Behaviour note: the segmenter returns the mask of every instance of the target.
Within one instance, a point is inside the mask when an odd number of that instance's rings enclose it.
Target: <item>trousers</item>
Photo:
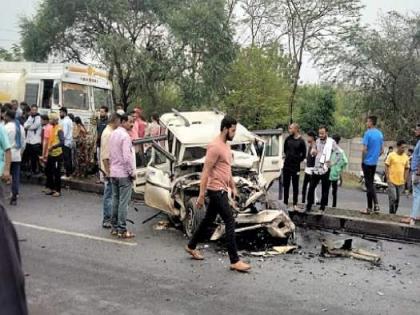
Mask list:
[[[293,189],[293,206],[297,205],[299,192],[299,173],[300,172],[289,169],[283,169],[283,177],[284,193],[283,200],[285,205],[288,205],[289,197],[289,193],[290,183],[292,183]]]
[[[377,200],[376,190],[374,182],[374,179],[376,171],[376,165],[367,165],[363,163],[362,165],[363,175],[364,173],[365,184],[367,192],[367,208],[371,210],[373,209],[373,206],[378,204],[378,198]]]

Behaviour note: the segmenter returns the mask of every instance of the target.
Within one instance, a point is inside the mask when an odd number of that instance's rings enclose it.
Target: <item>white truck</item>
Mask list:
[[[111,110],[113,106],[112,95],[112,84],[106,71],[89,66],[78,64],[56,63],[12,62],[0,62],[0,103],[5,103],[15,99],[20,102],[24,101],[30,105],[37,104],[41,112],[57,111],[63,106],[76,116],[80,116],[85,121],[90,119],[102,105],[108,106]]]

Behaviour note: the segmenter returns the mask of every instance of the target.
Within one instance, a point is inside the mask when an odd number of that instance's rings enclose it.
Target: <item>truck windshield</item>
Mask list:
[[[88,87],[84,85],[69,83],[63,82],[63,106],[68,107],[66,108],[72,109],[89,110],[88,95]]]
[[[95,87],[93,87],[94,101],[96,110],[99,110],[101,106],[107,106],[111,113],[113,110],[113,104],[111,92],[110,90],[103,89]]]

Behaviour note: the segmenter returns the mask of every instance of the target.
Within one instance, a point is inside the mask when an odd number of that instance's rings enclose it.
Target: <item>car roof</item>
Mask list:
[[[179,112],[167,113],[161,116],[160,120],[174,135],[182,144],[188,145],[192,145],[196,144],[203,145],[207,144],[214,140],[220,132],[220,124],[225,115],[217,111],[202,111],[200,112]],[[249,142],[255,140],[255,135],[249,131],[242,125],[238,123],[235,137],[232,142],[232,144]]]

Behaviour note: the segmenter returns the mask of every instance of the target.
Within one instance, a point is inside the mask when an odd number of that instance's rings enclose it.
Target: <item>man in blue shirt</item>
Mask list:
[[[411,165],[412,182],[413,192],[413,205],[411,213],[409,218],[405,218],[400,221],[414,226],[416,220],[420,220],[420,124],[417,124],[415,131],[415,134],[417,139],[417,143],[412,156]]]
[[[72,160],[72,153],[73,131],[73,123],[69,116],[68,117],[68,112],[67,108],[63,107],[60,110],[60,118],[61,118],[59,123],[63,131],[64,137],[63,157],[64,161],[65,174],[64,179],[68,179],[72,175],[73,171]]]
[[[360,211],[365,214],[370,214],[373,209],[376,213],[380,211],[374,183],[374,178],[379,158],[383,153],[383,141],[384,141],[382,132],[376,128],[377,120],[377,116],[369,116],[367,120],[367,126],[368,130],[365,132],[363,139],[363,144],[362,167],[363,172],[367,191],[367,209]]]

